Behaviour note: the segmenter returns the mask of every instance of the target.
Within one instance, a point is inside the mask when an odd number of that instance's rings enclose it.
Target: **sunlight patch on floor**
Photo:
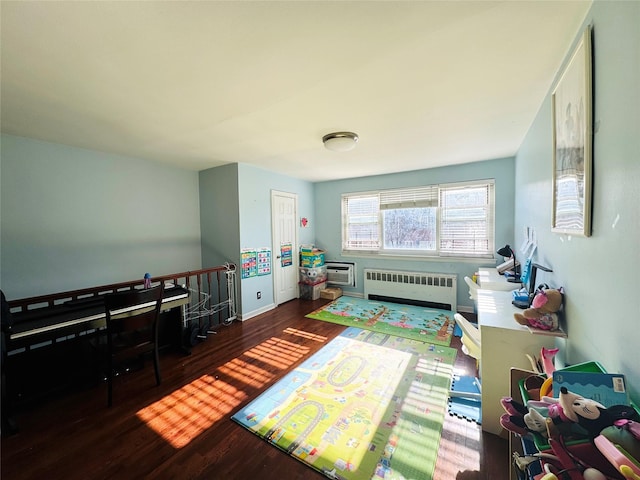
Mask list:
[[[273,337],[243,354],[247,357],[261,361],[280,369],[284,369],[289,367],[295,362],[299,360],[309,353],[310,349],[282,339]]]
[[[460,366],[462,367],[457,367],[453,369],[453,376],[458,376],[460,377],[472,375],[476,372],[469,372],[469,368],[468,368],[464,366]]]
[[[226,382],[217,375],[206,374],[202,376],[150,405],[138,411],[137,416],[159,435],[175,448],[182,448],[208,428],[231,413],[234,409],[249,398],[247,393]],[[279,338],[273,337],[221,366],[216,370],[222,375],[239,380],[252,389],[261,388],[275,378],[276,374],[262,368],[255,364],[261,362],[279,370],[286,370],[309,353],[310,349]]]
[[[479,445],[481,432],[479,426],[476,426],[460,424],[457,426],[449,424],[454,431],[441,437],[438,453],[438,461],[436,469],[442,476],[439,478],[454,479],[461,472],[476,471],[480,471],[480,456]]]
[[[237,358],[236,358],[218,368],[217,371],[228,376],[244,382],[244,383],[253,387],[260,387],[271,381],[275,376],[274,374],[262,368]]]
[[[298,336],[316,341],[323,343],[327,341],[327,337],[300,330],[289,327],[282,331],[285,333]]]
[[[227,415],[238,405],[248,397],[245,393],[228,384],[217,379],[210,375],[203,375],[192,382],[173,392],[169,395],[137,412],[138,417],[175,448],[182,448],[206,429]]]

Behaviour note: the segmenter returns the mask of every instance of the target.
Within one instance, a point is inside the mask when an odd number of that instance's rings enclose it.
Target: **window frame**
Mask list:
[[[479,180],[392,189],[347,193],[341,194],[341,254],[347,256],[367,256],[413,258],[474,260],[481,259],[493,259],[495,247],[495,179],[483,179]],[[442,250],[443,211],[442,200],[443,192],[468,189],[469,188],[486,188],[486,204],[478,204],[478,208],[484,208],[488,209],[482,222],[487,223],[486,232],[487,251],[477,253],[458,250],[447,252]],[[435,237],[436,246],[435,250],[410,249],[394,249],[384,248],[384,211],[393,209],[394,205],[398,208],[436,207],[436,233]],[[358,223],[348,221],[355,216],[348,213],[349,200],[378,198],[377,211],[370,212],[368,216],[377,215],[377,233],[377,238],[372,241],[373,245],[368,248],[359,248],[349,237],[350,228]],[[455,210],[452,206],[449,211]]]

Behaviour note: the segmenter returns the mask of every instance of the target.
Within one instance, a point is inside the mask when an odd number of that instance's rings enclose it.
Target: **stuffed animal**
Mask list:
[[[537,292],[532,302],[531,307],[523,311],[522,314],[518,313],[514,313],[514,318],[519,324],[545,330],[557,330],[559,327],[557,312],[561,309],[563,303],[564,293],[562,288],[558,289],[542,289]]]
[[[561,387],[559,397],[559,404],[562,406],[564,413],[569,420],[577,423],[586,430],[591,438],[598,436],[605,428],[615,424],[616,421],[627,420],[640,421],[640,417],[633,407],[625,405],[614,405],[606,408],[601,404],[593,400],[587,399],[568,391],[565,387]]]
[[[546,419],[550,419],[553,426],[566,436],[593,438],[608,426],[614,425],[616,421],[627,420],[632,420],[637,422],[640,418],[633,407],[624,405],[617,405],[606,408],[597,401],[583,397],[567,390],[566,387],[562,387],[558,398],[543,396],[540,401],[529,400],[525,406],[515,401],[510,397],[502,397],[501,403],[506,413],[500,419],[501,425],[506,429],[523,436],[530,432],[536,432],[545,436],[549,426]]]
[[[559,427],[563,434],[574,435],[572,425],[576,425],[564,414],[563,407],[559,404],[559,399],[546,396],[544,396],[539,400],[529,400],[526,405],[520,403],[515,401],[510,397],[502,397],[501,404],[506,412],[500,419],[500,423],[504,428],[525,437],[528,432],[534,432],[546,437],[548,428],[547,423],[547,418],[551,419],[556,428]],[[587,434],[582,429],[582,434]]]

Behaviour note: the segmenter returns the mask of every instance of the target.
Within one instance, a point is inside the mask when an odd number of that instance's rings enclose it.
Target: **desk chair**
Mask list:
[[[455,313],[454,318],[462,332],[461,340],[462,344],[462,351],[467,355],[475,359],[476,359],[476,368],[478,368],[481,352],[481,341],[479,329],[471,323],[459,313]],[[480,398],[480,394],[451,391],[450,396],[460,396],[469,397]],[[477,377],[475,380],[476,385],[480,390],[481,386],[480,380]]]
[[[112,398],[114,367],[120,362],[136,358],[152,352],[157,386],[161,383],[159,364],[158,341],[158,321],[162,302],[164,287],[164,281],[157,287],[146,289],[137,289],[105,295],[106,325],[106,344],[108,395],[108,405],[112,406]]]
[[[462,349],[465,354],[474,358],[478,361],[480,360],[481,348],[481,338],[479,329],[460,314],[457,313],[453,315],[456,322],[462,331],[462,335],[461,340],[463,345]]]
[[[475,300],[473,301],[477,300],[477,290],[480,288],[478,284],[471,279],[470,277],[466,276],[465,275],[464,279],[469,288],[469,291],[470,299]]]

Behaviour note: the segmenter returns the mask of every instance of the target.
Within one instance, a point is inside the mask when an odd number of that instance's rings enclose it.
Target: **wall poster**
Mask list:
[[[257,275],[261,276],[264,275],[269,275],[271,272],[271,250],[268,248],[262,248],[257,250]]]
[[[255,249],[247,249],[241,251],[241,278],[244,279],[256,276],[257,274],[257,253]]]
[[[284,267],[293,265],[293,249],[291,243],[286,243],[281,245],[280,249],[281,261],[281,266]]]
[[[592,144],[593,140],[592,119],[592,72],[591,29],[589,25],[585,30],[552,95],[553,135],[553,166],[552,185],[553,197],[552,232],[591,236]]]

